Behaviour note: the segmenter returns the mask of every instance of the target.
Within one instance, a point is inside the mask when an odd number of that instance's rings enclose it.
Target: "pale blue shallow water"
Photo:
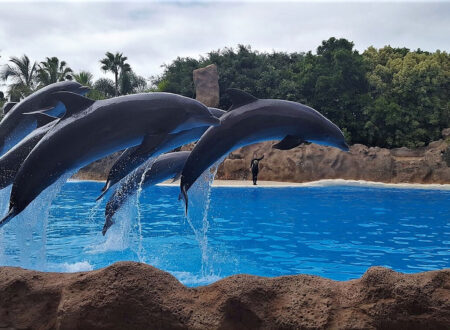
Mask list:
[[[213,188],[208,218],[209,226],[206,235],[195,235],[184,215],[183,207],[177,199],[179,188],[172,186],[155,186],[143,192],[140,201],[140,225],[137,219],[136,205],[134,201],[122,212],[106,238],[101,235],[105,200],[95,208],[94,200],[103,184],[93,182],[66,183],[52,205],[47,228],[37,219],[38,234],[27,233],[30,229],[25,220],[9,222],[0,234],[0,264],[26,267],[47,271],[75,271],[101,268],[119,260],[143,261],[170,272],[187,285],[194,286],[210,283],[229,275],[243,273],[265,276],[275,276],[301,273],[318,275],[337,280],[345,280],[359,277],[371,266],[385,266],[401,272],[412,273],[450,267],[450,191],[343,186],[279,188]],[[193,219],[194,229],[201,231],[202,219]],[[197,239],[201,240],[205,248],[203,258]],[[42,244],[42,232],[46,239]]]

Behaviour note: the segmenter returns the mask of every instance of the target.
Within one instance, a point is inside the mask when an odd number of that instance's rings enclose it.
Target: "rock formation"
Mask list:
[[[250,179],[249,165],[252,158],[265,155],[264,159],[260,164],[259,180],[305,182],[326,179],[343,179],[362,180],[392,183],[450,183],[450,167],[446,160],[446,156],[450,146],[445,140],[432,142],[428,147],[414,150],[405,148],[387,149],[366,146],[357,144],[350,147],[350,151],[346,153],[334,148],[330,148],[312,144],[300,146],[289,151],[283,151],[272,149],[273,142],[266,142],[242,148],[230,154],[219,169],[217,178],[224,179]]]
[[[171,275],[148,265],[130,262],[119,262],[106,268],[94,271],[69,274],[65,273],[44,273],[10,267],[0,267],[0,328],[11,329],[447,329],[450,322],[450,270],[445,270],[405,275],[382,267],[372,267],[360,279],[343,282],[330,280],[315,276],[303,275],[266,278],[247,275],[232,276],[205,287],[187,288]]]
[[[200,68],[193,71],[193,78],[196,91],[196,99],[201,102],[210,107],[217,107],[219,104],[219,86],[218,79],[219,79],[217,66],[214,63],[203,68]]]

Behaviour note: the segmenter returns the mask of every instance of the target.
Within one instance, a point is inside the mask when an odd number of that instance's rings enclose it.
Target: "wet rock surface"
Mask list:
[[[131,262],[120,262],[100,270],[78,273],[44,273],[10,267],[0,267],[0,328],[15,329],[448,329],[450,322],[450,269],[416,274],[403,274],[381,267],[372,267],[360,279],[343,282],[333,281],[315,276],[303,275],[266,278],[247,275],[231,276],[206,287],[186,288],[171,275],[148,265]]]

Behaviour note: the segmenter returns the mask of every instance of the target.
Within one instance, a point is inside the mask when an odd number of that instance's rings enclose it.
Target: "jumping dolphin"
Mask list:
[[[112,166],[108,174],[107,180],[104,187],[102,189],[103,193],[97,198],[97,200],[103,197],[110,188],[130,173],[149,158],[150,150],[141,151],[139,146],[129,148],[122,153]],[[163,153],[174,149],[185,144],[198,140],[208,127],[206,126],[202,126],[174,134],[170,134],[165,142],[156,148],[159,153]],[[216,118],[220,118],[227,111],[209,107],[208,109]]]
[[[25,116],[22,114],[37,111],[48,111],[47,113],[54,116],[57,116],[64,111],[64,107],[51,97],[54,92],[63,91],[73,92],[79,94],[86,94],[90,89],[76,82],[70,81],[65,81],[49,85],[35,92],[13,106],[6,114],[0,122],[0,155],[4,154],[8,150],[24,137],[29,134],[32,130],[36,128],[36,120],[31,116]]]
[[[28,155],[35,146],[56,122],[59,118],[48,115],[44,113],[36,113],[32,114],[36,119],[38,127],[24,138],[1,157],[0,158],[0,190],[12,184],[17,173],[20,167]]]
[[[306,141],[332,146],[347,151],[348,147],[341,131],[336,125],[315,110],[305,105],[290,101],[267,99],[258,99],[248,93],[235,89],[228,89],[228,93],[232,101],[232,106],[227,114],[221,117],[219,126],[209,128],[202,136],[192,151],[182,172],[180,186],[181,192],[179,197],[184,199],[187,213],[188,201],[187,192],[201,174],[223,156],[240,147],[259,142],[270,140],[283,140],[272,147],[277,149],[286,150],[293,148]]]
[[[147,163],[142,165],[132,174],[132,178],[122,181],[108,201],[105,210],[105,218],[106,220],[102,232],[105,235],[110,226],[114,223],[112,219],[114,215],[128,199],[132,194],[136,192],[142,181],[142,188],[152,186],[171,178],[176,179],[182,171],[184,164],[190,153],[190,151],[181,151],[179,152],[173,152],[161,155],[155,160],[150,169],[146,170]]]
[[[30,153],[19,170],[14,181],[11,193],[9,211],[6,217],[0,221],[0,226],[21,212],[45,189],[56,181],[59,177],[67,172],[76,170],[87,164],[119,150],[139,144],[142,150],[153,150],[166,139],[168,134],[203,126],[217,125],[221,122],[209,112],[206,106],[195,100],[185,97],[169,93],[155,93],[128,95],[100,101],[94,101],[74,93],[66,92],[58,92],[53,94],[55,98],[62,102],[66,108],[66,112],[64,116],[41,140]]]

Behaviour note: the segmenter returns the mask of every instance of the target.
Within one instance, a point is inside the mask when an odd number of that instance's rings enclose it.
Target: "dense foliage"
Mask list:
[[[311,106],[328,117],[342,128],[350,142],[383,147],[416,147],[424,145],[439,138],[442,129],[450,126],[449,93],[450,69],[450,58],[448,53],[438,51],[431,53],[387,46],[381,49],[369,48],[361,54],[355,50],[353,43],[345,39],[330,38],[319,46],[316,53],[284,53],[280,52],[262,53],[253,50],[248,46],[239,45],[237,49],[228,48],[211,52],[201,59],[185,58],[178,58],[169,65],[165,65],[163,74],[153,79],[153,83],[158,90],[177,93],[191,97],[196,96],[192,78],[192,70],[213,63],[217,64],[219,72],[219,83],[221,92],[220,107],[226,109],[231,105],[225,93],[227,88],[234,87],[242,89],[262,98],[277,98],[297,101]]]

